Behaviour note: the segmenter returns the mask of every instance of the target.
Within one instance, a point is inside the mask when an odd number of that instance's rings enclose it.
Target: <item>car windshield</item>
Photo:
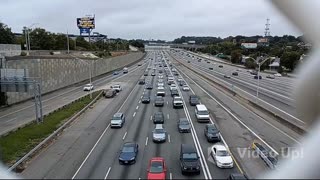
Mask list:
[[[154,132],[156,134],[161,134],[165,133],[165,130],[163,129],[155,129]]]
[[[121,117],[119,116],[115,116],[111,119],[116,120],[121,120]]]
[[[226,157],[224,156],[229,156],[229,155],[228,151],[224,150],[221,150],[217,151],[216,155],[219,156]]]
[[[163,163],[160,161],[153,161],[150,166],[150,172],[153,173],[159,173],[163,172]]]
[[[198,157],[196,153],[184,153],[183,155],[183,159],[188,160],[193,160],[198,159]]]
[[[208,129],[209,134],[210,133],[217,133],[218,131],[216,128],[210,127]]]
[[[123,147],[122,152],[125,153],[130,153],[134,152],[134,147],[125,147],[127,146]]]
[[[158,113],[156,113],[155,116],[155,118],[162,118],[164,116],[162,114]]]
[[[201,115],[208,115],[208,111],[204,110],[202,111],[198,111],[198,114]]]
[[[189,125],[189,122],[186,120],[184,120],[179,122],[181,123],[179,124],[184,125]]]

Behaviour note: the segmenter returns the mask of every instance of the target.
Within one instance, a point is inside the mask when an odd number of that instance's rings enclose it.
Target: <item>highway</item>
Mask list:
[[[118,83],[122,85],[123,89],[115,98],[109,99],[101,98],[94,106],[81,116],[57,138],[55,142],[46,148],[30,161],[27,168],[20,175],[25,178],[111,179],[146,179],[149,160],[153,157],[163,157],[167,165],[166,179],[225,179],[232,173],[243,173],[252,178],[256,178],[263,173],[270,170],[260,158],[252,158],[240,155],[239,150],[247,150],[253,141],[257,139],[272,150],[279,154],[284,147],[290,147],[299,142],[300,135],[279,123],[265,119],[263,115],[259,116],[229,97],[203,78],[178,63],[173,57],[177,57],[170,51],[152,51],[147,53],[148,66],[135,67],[129,68],[130,75],[117,77],[111,81],[100,81],[101,88],[109,87],[111,84]],[[206,123],[198,123],[195,117],[195,107],[189,105],[188,99],[191,94],[196,94],[200,99],[201,103],[206,105],[210,112],[210,123],[216,124],[223,138],[221,143],[227,146],[233,157],[234,167],[230,169],[219,169],[209,155],[209,150],[213,143],[208,143],[204,135],[204,128]],[[166,63],[171,62],[184,80],[190,87],[190,91],[182,91],[181,85],[177,88],[183,100],[184,107],[180,109],[174,109],[172,103],[173,99],[170,95],[170,90],[164,74],[164,85],[166,94],[163,107],[155,107],[154,103],[159,73],[159,64],[163,59],[167,59]],[[201,171],[199,175],[186,176],[181,174],[179,156],[181,144],[190,144],[195,146],[200,157]],[[124,142],[136,142],[139,146],[139,150],[136,163],[129,166],[120,165],[118,161],[119,152]],[[164,127],[167,133],[166,143],[153,143],[152,138],[152,131],[155,126],[152,120],[153,113],[161,111],[165,116]],[[110,128],[110,122],[112,115],[117,112],[125,113],[126,121],[123,127],[119,129]],[[178,133],[177,122],[179,118],[187,118],[191,124],[191,133]],[[136,82],[143,77],[154,85],[152,90],[147,90],[144,85],[140,85]],[[145,104],[141,102],[142,95],[147,92],[151,93],[151,104]],[[149,76],[142,76],[147,68],[156,68],[156,76],[150,76],[152,70],[149,70]],[[174,81],[177,85],[177,75]]]
[[[24,102],[3,108],[1,108],[0,113],[0,135],[4,134],[36,119],[35,116],[35,105],[33,100],[28,100]],[[83,91],[83,85],[89,82],[81,82],[83,83],[78,83],[72,86],[67,87],[42,96],[42,101],[43,115],[47,114],[52,111],[61,107],[89,93],[89,91]],[[95,78],[92,82],[96,90],[100,88],[107,82],[115,81],[123,76],[128,76],[127,74],[123,74],[120,70],[118,75],[112,75],[112,73]],[[129,74],[136,71],[140,70],[143,66],[137,66],[137,63],[129,67]]]
[[[256,96],[257,89],[258,85],[258,80],[253,78],[253,76],[245,69],[232,66],[221,63],[219,63],[209,60],[205,60],[202,58],[201,62],[198,61],[197,56],[192,57],[192,54],[189,58],[185,50],[183,54],[173,51],[175,59],[187,62],[195,69],[202,73],[205,73],[218,78],[230,84],[240,88],[247,93],[251,94],[252,97]],[[277,77],[274,79],[270,79],[266,78],[267,74],[263,73],[260,81],[259,94],[259,98],[264,101],[282,110],[292,116],[296,119],[295,123],[304,124],[304,122],[296,118],[296,109],[294,101],[292,98],[292,91],[294,87],[294,83],[295,79],[291,78],[283,77]],[[240,74],[237,76],[233,76],[231,72],[237,72]],[[225,78],[224,75],[229,75],[231,78]],[[221,68],[217,67],[220,65],[224,66]],[[240,69],[240,72],[235,70]]]

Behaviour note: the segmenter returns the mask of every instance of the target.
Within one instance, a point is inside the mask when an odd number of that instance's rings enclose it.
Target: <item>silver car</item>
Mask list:
[[[156,124],[156,126],[152,133],[153,133],[153,142],[157,142],[155,143],[161,142],[165,142],[166,140],[166,131],[164,129],[162,124]]]

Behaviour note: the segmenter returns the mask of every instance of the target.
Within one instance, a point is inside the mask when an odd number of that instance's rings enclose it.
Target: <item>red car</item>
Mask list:
[[[155,157],[150,160],[147,172],[148,172],[147,177],[148,180],[155,179],[161,179],[165,180],[166,178],[166,167],[165,163],[164,158],[160,157]]]

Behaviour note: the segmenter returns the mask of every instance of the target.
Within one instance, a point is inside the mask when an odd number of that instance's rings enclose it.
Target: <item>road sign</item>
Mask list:
[[[80,34],[89,34],[90,33],[90,29],[86,28],[81,28],[80,30]]]

